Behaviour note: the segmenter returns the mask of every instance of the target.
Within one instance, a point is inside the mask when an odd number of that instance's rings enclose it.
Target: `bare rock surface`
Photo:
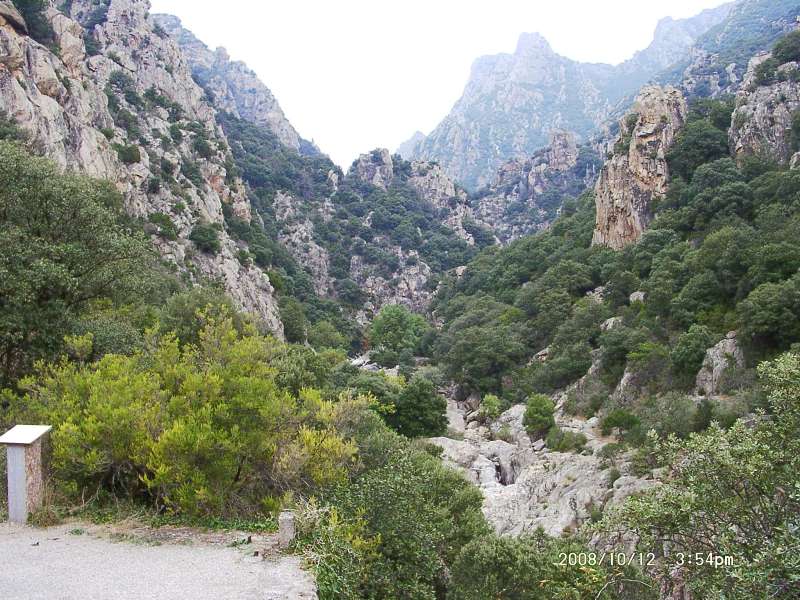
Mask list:
[[[149,537],[138,531],[114,530],[76,523],[43,529],[0,524],[0,554],[3,564],[0,570],[0,588],[3,598],[9,600],[138,600],[142,598],[153,600],[285,600],[317,599],[313,578],[302,569],[300,557],[275,554],[265,558],[253,555],[259,547],[253,539],[249,544],[243,534],[232,534]]]
[[[666,154],[686,120],[687,104],[680,91],[671,87],[648,86],[642,89],[632,109],[620,123],[620,135],[613,154],[603,167],[595,189],[597,213],[593,244],[619,249],[638,240],[652,219],[651,203],[655,198],[662,197],[667,191],[669,176]]]
[[[111,181],[124,196],[125,210],[134,217],[169,219],[176,233],[167,237],[154,233],[152,241],[164,258],[194,283],[209,279],[220,280],[239,307],[257,316],[278,338],[284,335],[272,286],[264,271],[237,259],[243,244],[233,240],[223,229],[219,232],[220,250],[215,254],[200,252],[188,238],[195,226],[201,223],[223,225],[223,205],[240,219],[251,220],[251,209],[242,180],[226,173],[227,141],[216,121],[216,112],[193,79],[188,65],[177,43],[155,28],[149,14],[148,0],[110,0],[100,19],[95,17],[99,8],[93,0],[72,0],[68,15],[50,7],[45,14],[54,29],[57,54],[27,36],[13,17],[0,18],[0,109],[30,136],[32,147],[62,168]],[[81,24],[93,22],[90,32]]]
[[[793,116],[800,108],[800,63],[791,62],[778,66],[776,80],[766,85],[757,81],[756,68],[765,61],[771,58],[771,54],[761,54],[751,60],[741,89],[736,96],[736,106],[732,118],[732,125],[729,132],[730,145],[735,156],[740,160],[747,156],[755,156],[788,165],[794,153],[792,131]]]
[[[483,513],[498,534],[519,535],[541,527],[548,535],[559,536],[565,531],[575,531],[597,511],[622,503],[624,499],[653,485],[652,479],[624,475],[612,483],[608,470],[597,455],[598,451],[615,440],[600,435],[597,418],[588,420],[563,414],[563,398],[558,397],[557,424],[562,430],[586,436],[586,451],[581,453],[551,451],[542,440],[532,441],[525,430],[523,422],[525,405],[514,405],[488,426],[469,418],[479,407],[480,398],[468,398],[460,402],[451,396],[448,400],[448,414],[451,434],[456,433],[461,439],[439,437],[429,440],[442,449],[442,460],[448,465],[459,470],[483,492]],[[459,428],[465,417],[468,423],[464,431]]]

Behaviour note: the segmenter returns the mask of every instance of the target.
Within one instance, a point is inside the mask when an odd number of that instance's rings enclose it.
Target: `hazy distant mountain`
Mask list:
[[[725,19],[731,8],[730,3],[684,20],[663,19],[656,28],[654,39],[650,46],[619,66],[581,63],[556,54],[545,39],[537,33],[521,34],[515,53],[480,57],[473,65],[471,76],[463,94],[450,113],[430,135],[416,144],[409,157],[437,161],[444,166],[448,174],[467,187],[473,189],[487,183],[501,164],[508,159],[527,157],[547,144],[553,129],[573,131],[579,139],[584,138],[605,122],[616,105],[622,100],[633,95],[644,84],[673,64],[688,57],[690,49],[698,37]]]

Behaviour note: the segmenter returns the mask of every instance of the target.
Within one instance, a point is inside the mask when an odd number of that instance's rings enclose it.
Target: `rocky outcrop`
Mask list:
[[[734,2],[714,10],[722,10],[727,13],[724,18],[698,38],[686,60],[679,62],[657,80],[679,85],[688,97],[717,97],[734,94],[741,89],[749,61],[754,54],[760,51],[769,51],[777,39],[797,27],[797,5],[789,0],[750,0]]]
[[[745,358],[742,350],[737,341],[737,336],[735,331],[728,333],[725,338],[707,351],[701,368],[696,377],[696,395],[709,397],[718,396],[721,392],[721,384],[726,374],[734,370],[742,370],[745,366]]]
[[[393,158],[387,149],[376,149],[369,153],[360,155],[358,159],[353,163],[351,170],[359,180],[368,183],[386,191],[394,178]]]
[[[597,213],[593,244],[619,249],[639,239],[652,218],[651,205],[653,199],[664,195],[667,191],[669,176],[666,154],[673,142],[676,133],[683,127],[686,117],[687,105],[680,91],[671,87],[648,86],[642,90],[630,112],[620,123],[620,133],[614,152],[602,169],[595,189]]]
[[[19,12],[11,0],[2,0],[0,3],[0,26],[8,26],[14,29],[20,34],[27,35],[28,31],[27,25],[23,17]]]
[[[600,165],[599,156],[588,146],[578,146],[575,135],[568,131],[554,130],[548,146],[526,159],[514,159],[501,166],[492,184],[475,195],[472,202],[472,213],[476,221],[492,231],[501,243],[507,243],[547,227],[558,214],[565,198],[578,196],[595,182]]]
[[[213,52],[190,31],[184,28],[179,18],[169,15],[153,15],[155,22],[177,41],[192,70],[193,75],[198,82],[211,96],[215,106],[237,117],[268,129],[286,146],[296,151],[300,151],[301,143],[300,136],[285,116],[277,100],[269,89],[245,63],[238,61],[232,61],[225,48],[218,48]]]
[[[730,146],[736,158],[740,160],[747,156],[756,156],[787,165],[797,149],[792,134],[793,119],[800,109],[800,63],[790,62],[777,67],[773,80],[765,84],[758,81],[756,70],[758,66],[771,58],[767,53],[752,58],[741,90],[736,97],[736,107],[732,117],[732,125],[729,132]]]
[[[280,240],[298,262],[310,273],[316,294],[321,297],[326,297],[332,295],[334,290],[334,279],[329,275],[330,259],[329,252],[314,240],[314,226],[312,222],[296,210],[297,201],[290,195],[283,192],[278,192],[273,202],[273,207],[277,221],[282,226],[279,235]]]
[[[514,53],[480,57],[473,65],[469,81],[462,95],[449,114],[426,138],[418,140],[410,158],[439,162],[450,176],[472,192],[488,184],[499,167],[510,159],[524,160],[546,145],[552,132],[558,129],[573,131],[579,139],[585,140],[599,128],[643,85],[688,54],[694,42],[703,34],[727,16],[729,7],[720,7],[686,20],[664,19],[658,26],[651,45],[621,65],[615,66],[577,62],[556,54],[541,35],[533,33],[522,34]]]
[[[442,216],[442,223],[453,231],[462,239],[472,246],[475,242],[473,236],[465,227],[466,223],[475,220],[475,216],[468,202],[467,193],[453,182],[440,165],[421,161],[413,161],[411,165],[411,171],[408,177],[407,182],[420,196],[437,208]]]
[[[90,0],[72,0],[69,16],[51,8],[46,11],[59,47],[58,55],[26,36],[20,28],[6,19],[0,26],[0,108],[30,135],[31,146],[64,168],[112,181],[123,195],[128,213],[146,220],[155,215],[172,222],[176,236],[153,236],[154,243],[164,257],[196,283],[206,279],[221,280],[239,306],[260,318],[267,327],[282,337],[282,328],[268,275],[237,260],[240,247],[221,229],[219,252],[213,255],[199,252],[188,238],[194,226],[201,222],[223,225],[223,204],[241,218],[250,219],[250,207],[242,182],[225,172],[227,143],[215,119],[215,110],[203,98],[176,43],[155,31],[148,16],[149,2],[142,0],[113,0],[100,6]],[[91,32],[80,25],[92,21]]]
[[[432,438],[431,442],[442,448],[442,457],[445,463],[459,470],[482,491],[484,497],[483,510],[485,516],[498,534],[518,535],[541,528],[550,535],[559,536],[566,531],[574,531],[598,512],[621,503],[628,497],[654,485],[653,478],[624,475],[612,480],[608,467],[595,455],[603,446],[615,440],[600,436],[597,418],[587,421],[565,415],[560,409],[556,415],[557,423],[563,430],[586,435],[588,452],[580,453],[551,451],[541,439],[533,443],[523,427],[524,405],[513,406],[488,427],[468,418],[466,428],[461,426],[465,412],[474,412],[467,401],[459,402],[450,397],[448,412],[450,431],[461,435],[464,439]],[[619,466],[624,472],[627,457],[621,457]]]

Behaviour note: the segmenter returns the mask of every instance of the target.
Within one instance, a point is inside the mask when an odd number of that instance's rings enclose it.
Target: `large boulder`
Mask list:
[[[707,351],[701,368],[696,377],[696,394],[708,397],[720,395],[720,385],[726,372],[730,369],[743,369],[745,365],[745,358],[742,350],[737,341],[736,332],[732,331],[727,334],[725,338]]]

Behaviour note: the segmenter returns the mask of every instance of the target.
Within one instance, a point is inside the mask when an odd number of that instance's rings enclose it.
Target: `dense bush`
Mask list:
[[[218,231],[212,224],[204,223],[197,223],[191,231],[189,238],[197,247],[200,251],[212,254],[217,254],[221,249],[221,244]]]
[[[167,335],[148,347],[144,353],[127,356],[109,355],[92,365],[65,364],[42,368],[24,387],[28,392],[19,400],[20,414],[37,422],[53,423],[53,471],[69,495],[89,497],[104,488],[132,498],[145,493],[155,505],[190,514],[239,514],[258,511],[265,499],[279,497],[285,490],[330,484],[343,479],[356,448],[333,430],[334,407],[309,388],[295,398],[278,384],[273,366],[286,350],[279,342],[257,335],[252,328],[238,333],[230,317],[216,318],[200,315],[206,325],[200,330],[197,346],[180,347],[176,338]]]
[[[535,438],[542,438],[555,425],[554,414],[554,404],[548,397],[537,393],[529,398],[526,407],[523,420],[523,424],[529,435]]]
[[[638,551],[659,553],[669,544],[662,571],[668,583],[674,584],[675,562],[701,548],[704,554],[735,557],[734,564],[719,568],[704,561],[683,563],[680,576],[698,597],[744,599],[766,595],[787,600],[800,595],[800,584],[796,576],[798,558],[782,550],[796,543],[800,498],[798,494],[800,413],[797,399],[800,395],[800,357],[790,353],[759,368],[768,389],[773,420],[758,420],[752,427],[739,420],[728,432],[714,425],[705,433],[692,435],[685,442],[672,439],[658,445],[655,451],[668,463],[681,465],[669,472],[662,484],[629,501],[600,525],[605,531],[618,531],[620,526],[636,535]]]
[[[26,371],[34,360],[53,357],[61,350],[63,337],[72,332],[91,303],[105,299],[126,302],[137,300],[158,277],[147,238],[121,215],[122,198],[110,184],[72,175],[64,175],[49,161],[33,157],[18,145],[0,141],[0,385]]]

